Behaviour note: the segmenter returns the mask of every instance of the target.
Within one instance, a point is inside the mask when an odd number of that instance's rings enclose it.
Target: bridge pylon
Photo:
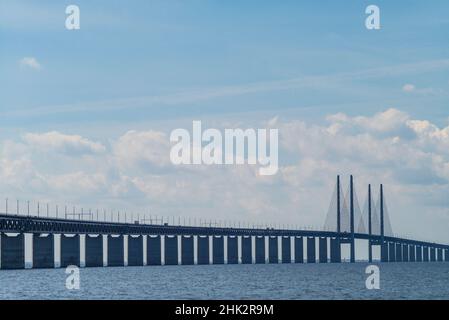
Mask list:
[[[354,219],[354,184],[353,177],[351,174],[350,179],[350,231],[351,235],[350,248],[350,262],[353,263],[355,262],[355,240]]]
[[[368,187],[368,231],[370,239],[369,238],[368,245],[368,259],[371,264],[372,261],[372,242],[371,238],[372,234],[372,203],[371,188],[371,184],[369,184]]]

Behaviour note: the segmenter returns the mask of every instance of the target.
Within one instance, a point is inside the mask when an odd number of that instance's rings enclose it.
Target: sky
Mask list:
[[[0,4],[0,197],[10,199],[10,207],[14,208],[14,200],[48,203],[86,208],[145,213],[160,216],[249,222],[253,224],[273,223],[315,227],[323,227],[337,174],[341,174],[346,188],[349,174],[354,174],[362,207],[368,183],[385,185],[392,227],[395,233],[420,239],[449,242],[449,120],[449,3],[445,1],[348,1],[343,5],[334,1],[171,1],[34,1],[2,0]],[[169,162],[170,132],[177,128],[191,129],[193,120],[201,120],[206,128],[278,128],[280,134],[279,173],[271,177],[261,177],[253,166],[175,166]],[[65,30],[65,8],[71,4],[80,6],[81,30]],[[366,30],[365,7],[374,3],[380,8],[381,30]]]

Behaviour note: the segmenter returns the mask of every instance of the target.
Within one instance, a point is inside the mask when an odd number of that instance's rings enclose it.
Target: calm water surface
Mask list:
[[[365,271],[366,263],[349,264],[337,264],[243,265],[177,266],[128,267],[124,268],[80,268],[81,286],[80,290],[66,290],[65,285],[66,278],[65,269],[0,271],[0,299],[355,299],[449,299],[449,263],[396,263],[380,265],[381,279],[381,290],[366,290],[365,285],[366,276]]]

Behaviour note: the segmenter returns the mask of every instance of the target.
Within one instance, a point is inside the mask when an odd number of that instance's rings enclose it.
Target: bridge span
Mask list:
[[[377,235],[373,226],[375,214],[371,200],[371,185],[368,190],[368,232],[359,232],[355,230],[356,210],[352,175],[348,202],[348,228],[345,227],[345,200],[340,191],[340,177],[337,178],[335,231],[305,230],[265,228],[246,228],[206,226],[187,226],[163,224],[127,223],[51,218],[5,214],[0,214],[0,269],[25,269],[25,234],[31,234],[32,268],[44,268],[65,267],[69,265],[81,266],[81,248],[84,248],[84,267],[163,265],[281,263],[342,263],[342,246],[349,245],[351,262],[356,262],[356,251],[355,240],[368,240],[369,261],[373,261],[372,247],[380,247],[380,262],[449,262],[449,245],[406,239],[385,234],[385,226],[383,187],[380,186],[379,226]],[[59,249],[59,264],[56,263],[55,249]]]

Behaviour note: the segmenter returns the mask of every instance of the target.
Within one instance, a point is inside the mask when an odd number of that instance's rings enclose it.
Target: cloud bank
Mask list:
[[[198,218],[232,222],[243,221],[261,224],[275,221],[279,224],[305,225],[319,227],[323,225],[337,174],[355,174],[359,201],[365,200],[366,184],[385,184],[393,229],[398,235],[406,233],[419,238],[449,242],[446,228],[449,222],[449,126],[441,128],[425,119],[413,119],[405,112],[394,108],[371,116],[350,116],[342,113],[330,115],[320,123],[274,118],[258,125],[278,128],[280,135],[280,169],[278,175],[261,177],[254,166],[173,166],[169,160],[169,131],[128,131],[108,141],[101,142],[78,135],[68,135],[60,132],[28,133],[17,139],[0,141],[0,192],[12,198],[41,200],[62,204],[82,204],[88,207],[128,210],[167,217]]]

